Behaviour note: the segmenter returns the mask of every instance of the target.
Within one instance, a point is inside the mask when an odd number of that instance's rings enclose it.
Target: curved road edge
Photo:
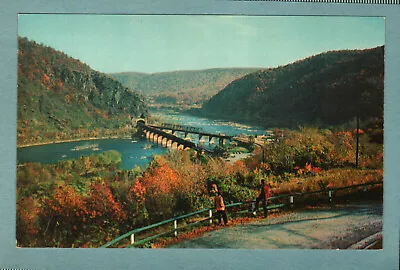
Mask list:
[[[382,242],[383,234],[383,232],[381,231],[370,236],[365,238],[358,242],[348,247],[348,249],[370,249],[377,245],[378,243]]]

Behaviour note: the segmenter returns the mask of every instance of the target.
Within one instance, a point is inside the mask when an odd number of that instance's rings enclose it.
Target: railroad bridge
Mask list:
[[[222,146],[229,142],[233,139],[233,136],[229,136],[222,134],[215,134],[204,132],[199,128],[189,126],[169,124],[162,124],[158,126],[154,125],[150,125],[146,124],[145,120],[139,118],[136,122],[137,127],[139,128],[139,132],[143,134],[146,138],[159,144],[166,147],[174,147],[174,145],[179,149],[183,149],[190,148],[202,153],[209,154],[216,154],[215,152],[191,141],[188,139],[184,139],[178,136],[178,133],[185,138],[192,134],[198,136],[199,143],[204,137],[208,137],[209,143],[213,143],[213,139],[218,139],[219,146]]]

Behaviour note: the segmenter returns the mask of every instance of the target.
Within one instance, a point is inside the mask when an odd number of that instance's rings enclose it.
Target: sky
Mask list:
[[[82,61],[94,69],[105,73],[122,72],[138,72],[151,73],[182,70],[194,70],[224,67],[248,67],[267,68],[287,64],[306,57],[331,50],[371,48],[385,44],[385,20],[381,17],[302,16],[248,16],[208,15],[105,15],[71,14],[20,14],[18,18],[18,35],[54,48]]]

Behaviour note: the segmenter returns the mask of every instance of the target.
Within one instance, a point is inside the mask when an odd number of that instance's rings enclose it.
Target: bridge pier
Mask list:
[[[173,128],[153,126],[142,123],[138,126],[145,137],[161,146],[166,147],[175,147],[175,143],[177,149],[184,150],[192,149],[198,152],[203,152],[208,154],[212,154],[214,152],[199,145],[204,142],[204,136],[209,137],[209,141],[211,141],[213,137],[222,137],[222,139],[226,137],[225,135],[215,135],[201,132],[197,129],[192,127],[184,130],[183,127],[177,126]],[[175,134],[179,132],[187,138],[185,139],[175,135]],[[199,144],[197,144],[197,135],[199,140]]]
[[[157,133],[155,136],[154,142],[158,145],[158,142],[159,136]]]
[[[165,147],[168,147],[168,138],[165,138]]]
[[[167,138],[166,145],[167,149],[168,147],[172,148],[172,142],[173,144],[172,140],[168,139]]]
[[[185,140],[191,141],[192,138],[191,137],[190,133],[185,133],[185,138],[184,136]]]
[[[210,136],[209,137],[209,146],[211,144],[215,144],[214,137]]]
[[[224,145],[224,141],[226,141],[222,138],[219,138],[219,146],[223,147],[222,146]]]
[[[165,137],[161,137],[161,141],[160,144],[163,148],[164,146],[164,141],[166,138]]]
[[[158,144],[162,145],[163,136],[161,135],[160,134],[157,138],[157,144]]]

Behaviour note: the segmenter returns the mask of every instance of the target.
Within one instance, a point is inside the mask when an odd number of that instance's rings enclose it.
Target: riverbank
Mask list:
[[[250,157],[254,154],[252,153],[241,153],[237,154],[232,154],[227,158],[223,159],[227,162],[231,164],[232,164],[240,160],[242,160]]]
[[[268,124],[263,121],[257,121],[251,118],[246,118],[229,115],[214,114],[212,113],[201,111],[201,108],[192,108],[180,112],[191,116],[202,118],[205,118],[216,121],[223,122],[235,123],[241,126],[251,126],[256,127],[260,129],[269,130],[279,127],[282,128],[286,127],[287,128],[296,128],[296,126],[290,127],[291,126]]]
[[[79,138],[53,141],[36,143],[20,145],[17,145],[17,149],[20,148],[24,148],[34,146],[39,146],[46,145],[63,143],[74,142],[90,140],[94,140],[113,139],[131,139],[131,137],[129,136],[105,136],[103,137],[97,137]]]

